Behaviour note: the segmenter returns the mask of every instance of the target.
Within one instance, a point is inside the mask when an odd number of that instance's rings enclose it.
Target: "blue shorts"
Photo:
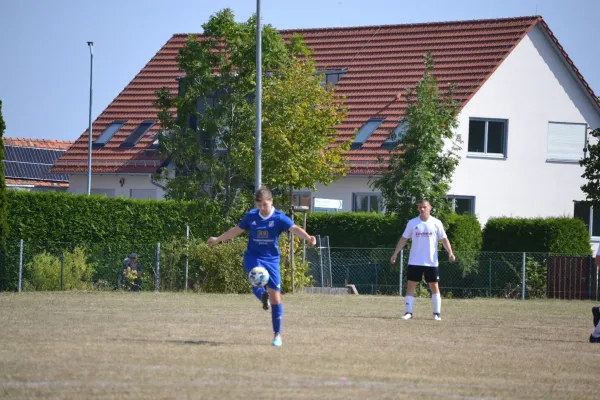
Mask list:
[[[271,258],[267,259],[251,255],[244,253],[244,268],[248,274],[254,267],[261,266],[267,270],[269,274],[269,280],[266,286],[277,291],[281,291],[280,264],[280,258]]]

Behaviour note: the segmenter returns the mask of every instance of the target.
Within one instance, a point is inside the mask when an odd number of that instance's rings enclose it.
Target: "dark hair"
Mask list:
[[[266,200],[273,200],[272,193],[269,189],[265,187],[261,187],[260,189],[255,192],[255,200],[256,202],[260,202]]]
[[[431,202],[430,204],[429,200],[425,199],[422,199],[418,201],[417,204],[418,205],[420,205],[426,203],[430,205],[431,207]]]

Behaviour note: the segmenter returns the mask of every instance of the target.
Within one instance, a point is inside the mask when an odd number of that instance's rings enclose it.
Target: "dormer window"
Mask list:
[[[354,149],[362,147],[364,143],[372,134],[379,126],[385,119],[370,119],[362,126],[353,142],[351,147]]]
[[[140,124],[120,146],[122,148],[133,148],[145,134],[154,124],[154,121],[145,121]]]
[[[121,128],[125,123],[127,121],[115,121],[111,123],[93,143],[93,148],[100,148],[104,146]]]

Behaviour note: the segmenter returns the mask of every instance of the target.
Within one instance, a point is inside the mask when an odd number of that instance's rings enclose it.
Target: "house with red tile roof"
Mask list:
[[[5,157],[3,161],[6,185],[9,189],[33,191],[57,191],[62,192],[67,191],[69,185],[68,174],[62,173],[51,173],[50,170],[54,162],[58,160],[69,148],[74,143],[70,141],[37,139],[29,139],[9,138],[5,137],[3,140]]]
[[[482,222],[493,216],[535,217],[586,213],[576,201],[583,200],[581,170],[577,161],[583,157],[587,131],[600,126],[600,102],[541,16],[512,18],[394,25],[292,30],[281,31],[286,38],[300,32],[314,53],[319,70],[325,71],[348,107],[347,117],[336,129],[340,138],[354,140],[349,154],[350,174],[327,186],[318,185],[316,192],[298,191],[298,201],[314,206],[316,199],[337,200],[343,211],[381,211],[381,197],[370,188],[369,179],[384,171],[378,159],[388,154],[390,134],[395,130],[401,131],[403,115],[407,105],[403,95],[406,89],[414,87],[424,72],[424,54],[430,50],[435,60],[435,73],[441,88],[456,84],[456,98],[462,105],[457,132],[464,141],[460,163],[453,178],[451,193],[457,211],[477,214]],[[158,52],[99,116],[93,124],[94,139],[92,188],[117,196],[163,198],[164,191],[150,176],[163,162],[156,157],[153,137],[160,129],[153,103],[157,88],[167,87],[176,95],[181,74],[176,62],[177,51],[184,45],[187,34],[175,34]],[[54,166],[53,172],[70,174],[71,192],[85,192],[86,183],[88,140],[85,132]],[[600,237],[599,227],[593,233]]]

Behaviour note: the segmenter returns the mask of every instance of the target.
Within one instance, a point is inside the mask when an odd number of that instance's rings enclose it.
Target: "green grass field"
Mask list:
[[[397,297],[361,296],[284,295],[284,348],[272,348],[271,317],[251,295],[208,295],[173,293],[62,293],[5,293],[0,295],[0,398],[197,399],[201,398],[248,399],[351,399],[400,398],[516,399],[523,398],[558,399],[596,399],[600,397],[600,345],[587,342],[592,329],[591,302],[480,299],[443,301],[442,321],[432,321],[430,299],[416,299],[414,320],[402,321],[403,301]]]

